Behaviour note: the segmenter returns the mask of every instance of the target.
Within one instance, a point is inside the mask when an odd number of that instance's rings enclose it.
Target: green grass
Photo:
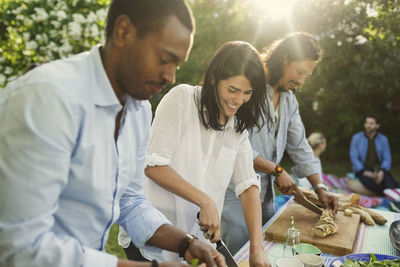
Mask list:
[[[116,224],[115,224],[111,227],[108,240],[106,244],[106,252],[114,255],[121,259],[126,259],[126,257],[124,249],[120,246],[118,244],[118,238],[119,226]]]

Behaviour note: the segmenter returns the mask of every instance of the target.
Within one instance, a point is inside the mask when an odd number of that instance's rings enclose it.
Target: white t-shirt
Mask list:
[[[206,129],[201,122],[199,116],[195,98],[200,96],[201,88],[183,84],[172,89],[161,101],[158,106],[151,130],[151,138],[146,159],[146,166],[157,166],[168,165],[172,168],[185,180],[208,195],[216,204],[220,217],[222,212],[225,192],[232,177],[236,185],[235,192],[237,196],[253,185],[259,186],[259,179],[253,168],[253,154],[246,129],[243,133],[236,132],[234,126],[234,117],[230,117],[223,132],[210,129]],[[198,226],[196,217],[199,207],[164,189],[149,179],[144,179],[145,196],[171,221],[173,225],[200,238],[204,239],[201,231]],[[163,251],[162,255],[146,250],[140,250],[147,259],[156,259],[162,261],[179,259],[177,254]]]

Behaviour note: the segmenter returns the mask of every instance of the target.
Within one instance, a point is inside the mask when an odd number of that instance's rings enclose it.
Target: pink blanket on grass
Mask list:
[[[324,182],[328,187],[330,191],[338,193],[351,193],[350,189],[347,187],[347,183],[349,179],[353,179],[352,178],[346,177],[338,178],[335,176],[331,174],[322,174]],[[360,195],[360,205],[367,208],[371,208],[380,206],[384,204],[384,198],[380,197],[372,197]],[[398,189],[398,196],[400,202],[400,189]]]

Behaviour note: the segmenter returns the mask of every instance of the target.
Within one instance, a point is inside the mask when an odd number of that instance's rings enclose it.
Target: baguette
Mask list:
[[[375,223],[373,219],[369,213],[360,208],[359,208],[352,206],[348,206],[347,208],[351,209],[355,213],[360,214],[361,220],[364,223],[371,226],[375,225]]]
[[[334,221],[334,216],[332,210],[328,209],[325,209],[320,217],[320,218],[316,226],[312,229],[314,237],[315,236],[321,238],[323,238],[329,235],[333,234],[337,232],[337,226]]]

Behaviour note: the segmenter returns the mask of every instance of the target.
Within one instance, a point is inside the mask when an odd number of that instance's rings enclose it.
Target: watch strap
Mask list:
[[[186,252],[192,242],[196,239],[199,239],[195,236],[190,234],[186,234],[185,238],[183,238],[180,244],[178,252],[179,252],[179,257],[183,259],[184,259],[185,252]]]
[[[319,183],[317,184],[311,188],[315,191],[318,189],[325,189],[323,190],[327,191],[327,187],[322,183]]]

